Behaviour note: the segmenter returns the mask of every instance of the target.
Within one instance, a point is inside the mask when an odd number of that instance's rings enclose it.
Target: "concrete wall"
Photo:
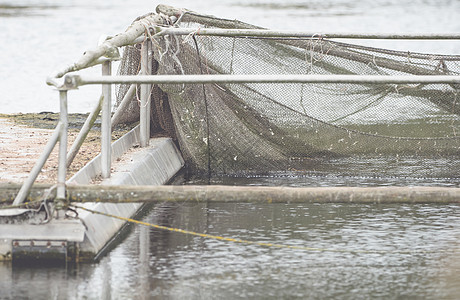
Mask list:
[[[102,181],[101,184],[105,185],[161,185],[166,183],[184,166],[184,160],[173,142],[170,138],[154,138],[149,141],[149,147],[132,149],[132,145],[139,143],[139,128],[137,127],[112,145],[112,170],[111,177]],[[83,210],[78,210],[79,217],[86,229],[84,242],[80,244],[80,251],[87,254],[91,252],[95,255],[101,251],[126,222],[101,215],[93,214]],[[85,203],[84,206],[90,209],[123,217],[132,217],[143,204],[138,203],[128,204]],[[88,184],[101,173],[100,155],[98,156],[71,178],[67,184]]]
[[[149,146],[142,148],[133,146],[139,143],[139,127],[137,127],[112,144],[112,172],[110,178],[102,181],[97,179],[101,173],[101,159],[100,154],[91,161],[71,178],[67,181],[67,185],[90,184],[96,184],[101,183],[105,186],[132,185],[161,185],[166,183],[184,166],[184,160],[173,142],[170,138],[154,138],[149,141]],[[92,259],[114,238],[125,223],[125,221],[88,212],[78,208],[78,217],[73,219],[64,218],[52,219],[48,224],[36,225],[21,222],[14,224],[0,224],[0,260],[9,260],[13,251],[13,243],[27,245],[41,243],[45,245],[58,241],[77,243],[83,259]],[[131,217],[136,214],[141,207],[141,203],[116,204],[106,203],[85,203],[80,205],[90,209],[127,218]]]

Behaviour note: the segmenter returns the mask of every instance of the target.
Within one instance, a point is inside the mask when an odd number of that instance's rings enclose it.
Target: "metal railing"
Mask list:
[[[57,143],[59,142],[58,167],[58,172],[56,189],[56,200],[60,201],[66,198],[66,191],[65,186],[68,167],[77,154],[79,149],[100,112],[102,111],[101,118],[101,174],[104,179],[110,177],[112,158],[111,159],[112,125],[119,117],[119,113],[112,116],[111,110],[112,104],[112,85],[114,82],[109,81],[102,84],[102,94],[96,106],[90,114],[84,124],[72,146],[68,154],[67,152],[68,128],[68,111],[67,107],[68,91],[74,88],[66,84],[53,84],[59,89],[60,105],[60,119],[54,131],[43,152],[37,161],[26,180],[23,184],[12,205],[19,205],[24,202],[32,186]],[[150,94],[151,86],[148,82],[141,85],[140,130],[140,146],[145,147],[149,145],[150,131]],[[141,74],[151,74],[151,57],[148,55],[151,43],[150,41],[146,41],[142,47]],[[108,77],[112,78],[111,74],[112,64],[111,60],[101,60],[102,68],[102,78]],[[129,99],[136,92],[134,81],[128,92],[125,96],[122,102],[127,103]]]
[[[61,200],[66,198],[66,180],[67,168],[75,156],[99,113],[102,109],[101,141],[102,177],[109,178],[111,167],[111,135],[112,125],[120,116],[129,101],[136,91],[136,85],[141,84],[140,101],[140,147],[148,146],[150,135],[150,92],[152,84],[168,84],[179,83],[184,84],[203,83],[365,83],[384,84],[437,83],[460,84],[460,76],[445,75],[433,76],[423,76],[419,75],[407,76],[353,75],[151,75],[151,60],[149,56],[151,44],[149,38],[166,35],[186,35],[190,34],[234,36],[295,37],[325,38],[394,39],[460,39],[460,34],[343,34],[323,34],[303,32],[287,32],[262,30],[202,29],[187,29],[158,27],[153,24],[148,29],[143,22],[131,26],[127,33],[132,34],[130,39],[124,40],[117,36],[108,41],[114,40],[113,44],[104,44],[88,55],[94,55],[92,61],[85,56],[78,62],[51,76],[47,79],[48,84],[56,86],[59,90],[60,104],[60,120],[43,153],[35,165],[14,201],[13,205],[19,205],[25,200],[34,182],[54,147],[59,141],[59,160],[56,199]],[[102,84],[102,94],[96,106],[90,114],[67,155],[67,131],[68,125],[67,92],[80,86]],[[111,61],[120,58],[116,55],[112,55],[114,48],[142,42],[141,55],[141,68],[140,75],[134,76],[111,76]],[[110,114],[112,98],[111,91],[112,84],[123,84],[132,84],[114,115]],[[59,83],[58,79],[68,73],[89,67],[102,63],[102,76],[72,75],[66,75],[63,82]]]
[[[330,32],[326,33],[302,31],[254,29],[230,29],[208,28],[173,28],[155,27],[156,35],[158,36],[171,35],[188,35],[193,34],[205,36],[245,37],[249,36],[254,37],[271,37],[275,38],[288,37],[322,39],[320,38],[335,39],[339,38],[348,39],[377,39],[400,40],[460,40],[460,33],[401,33],[397,34],[393,33],[367,33],[345,32]]]

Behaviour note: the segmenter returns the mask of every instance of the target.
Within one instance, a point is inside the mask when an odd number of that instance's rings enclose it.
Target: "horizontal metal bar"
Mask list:
[[[79,184],[67,186],[68,199],[73,202],[95,202],[118,203],[141,202],[180,202],[191,201],[195,203],[200,202],[276,203],[341,203],[460,203],[460,188],[446,187],[424,187],[420,186],[400,187],[393,186],[383,187],[282,187],[256,186],[184,185],[137,186],[121,185],[116,186],[86,185]],[[0,199],[4,199],[2,204],[10,204],[13,196],[20,188],[19,184],[0,183]],[[28,201],[39,200],[45,190],[51,187],[51,185],[35,184],[32,188]],[[51,198],[55,195],[51,194]]]
[[[323,33],[315,32],[293,31],[280,31],[260,29],[227,29],[205,28],[168,28],[164,29],[159,27],[155,29],[158,30],[157,35],[186,35],[193,34],[205,36],[218,36],[241,37],[253,36],[254,37],[286,37],[309,38],[337,38],[360,39],[423,39],[427,40],[450,39],[460,39],[460,33],[401,33],[397,34],[393,33],[365,33],[335,32]]]
[[[166,201],[183,203],[187,201],[198,202],[277,203],[326,203],[330,202],[343,203],[460,203],[460,188],[432,187],[388,187],[384,188],[378,187],[287,187],[221,186],[217,185],[199,186],[186,185],[182,186],[112,186],[108,187],[98,186],[77,186],[69,186],[69,200],[76,202],[90,202],[94,201],[119,202],[159,202]]]
[[[261,74],[259,75],[150,75],[128,76],[99,76],[77,75],[70,75],[66,76],[66,86],[69,88],[75,88],[82,85],[99,84],[119,84],[123,83],[140,84],[144,83],[157,84],[185,84],[208,83],[363,83],[386,84],[415,84],[419,83],[430,84],[442,83],[447,84],[460,84],[460,75],[402,75],[398,76],[362,75],[288,75],[284,74],[276,75],[265,75]]]

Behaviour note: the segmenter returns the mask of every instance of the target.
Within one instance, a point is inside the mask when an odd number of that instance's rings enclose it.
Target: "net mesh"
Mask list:
[[[152,87],[152,129],[165,131],[176,140],[190,170],[215,175],[246,175],[292,172],[357,176],[380,176],[443,178],[459,178],[460,128],[458,96],[459,86],[444,84],[277,84],[166,84]],[[349,74],[372,75],[460,75],[460,56],[438,55],[393,51],[312,38],[268,38],[200,36],[198,29],[195,35],[183,36],[166,36],[155,39],[152,54],[154,58],[153,74]],[[181,17],[180,28],[257,28],[249,24],[190,13]],[[139,70],[140,50],[133,46],[125,49],[119,74],[137,74]],[[135,96],[126,114],[125,121],[138,119],[138,102]],[[118,90],[118,103],[122,99],[128,88],[122,85]]]

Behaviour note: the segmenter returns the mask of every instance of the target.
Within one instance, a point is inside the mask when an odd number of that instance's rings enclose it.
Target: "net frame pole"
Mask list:
[[[90,113],[84,123],[78,135],[74,141],[67,155],[67,159],[66,163],[67,167],[70,167],[79,150],[96,120],[99,115],[102,108],[103,96],[101,95],[96,105]]]
[[[301,83],[361,83],[384,84],[416,84],[420,83],[445,84],[460,84],[460,75],[397,75],[393,76],[389,75],[306,75],[286,74],[276,75],[257,74],[253,75],[142,75],[132,76],[128,75],[120,76],[102,76],[80,75],[70,75],[66,76],[66,85],[71,88],[76,88],[83,85],[115,83],[119,84],[126,83],[133,83],[141,84],[145,83],[158,84],[165,84],[182,83],[186,84],[203,83]]]
[[[135,95],[137,90],[137,85],[135,84],[131,84],[128,90],[114,113],[111,120],[112,124],[112,128],[118,124],[119,123],[122,116],[126,111],[127,108],[128,110],[129,104],[130,104],[132,99]]]
[[[157,37],[158,36],[169,35],[186,35],[193,34],[205,36],[216,36],[239,37],[244,37],[248,36],[257,37],[284,37],[305,38],[320,39],[324,38],[367,39],[385,39],[408,40],[456,40],[460,39],[460,33],[375,33],[338,32],[323,33],[319,32],[290,31],[286,30],[249,29],[236,29],[214,28],[169,28],[155,27]]]
[[[102,106],[101,129],[101,166],[102,176],[104,179],[110,177],[111,165],[111,82],[102,85],[103,102]],[[111,76],[111,61],[107,61],[102,64],[102,76]]]
[[[57,184],[56,200],[62,200],[66,198],[66,188],[65,181],[66,183],[67,166],[66,162],[67,158],[67,144],[68,138],[67,134],[68,128],[68,109],[67,92],[68,91],[64,90],[59,91],[60,97],[60,119],[61,127],[59,131],[59,150]]]
[[[150,133],[150,99],[151,83],[141,84],[141,92],[140,115],[140,147],[146,147],[149,145]],[[150,52],[151,44],[150,40],[146,40],[142,45],[141,50],[141,75],[151,75],[151,63]]]

